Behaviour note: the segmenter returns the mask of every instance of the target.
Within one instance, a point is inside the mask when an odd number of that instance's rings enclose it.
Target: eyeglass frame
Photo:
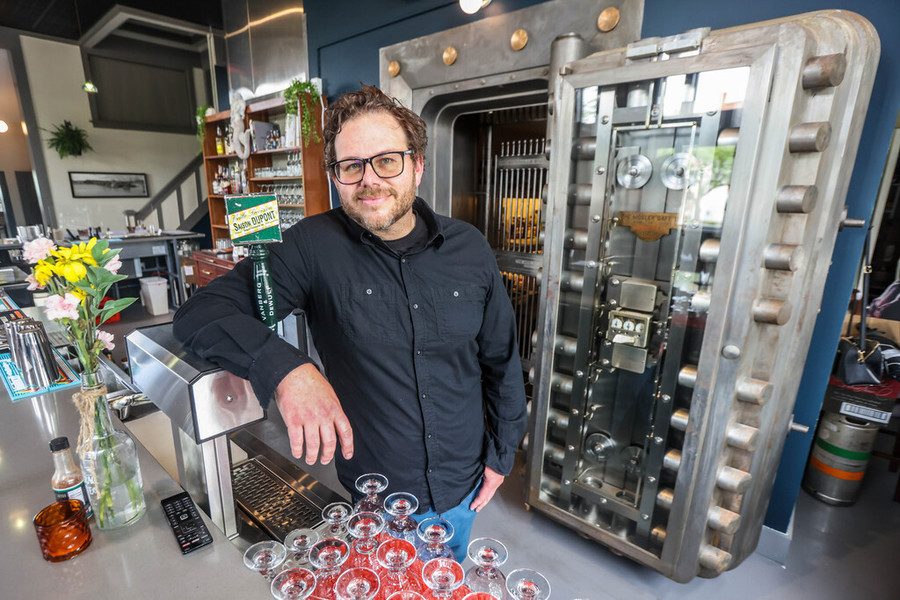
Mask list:
[[[377,154],[367,158],[349,158],[329,163],[328,168],[337,181],[343,185],[354,185],[360,183],[365,177],[366,164],[368,165],[377,176],[382,179],[392,179],[402,175],[405,171],[405,156],[409,156],[413,155],[413,149],[408,149],[403,151],[388,151]],[[373,160],[389,154],[400,154],[404,157],[401,162],[402,166],[400,171],[395,175],[385,177],[380,175],[374,165]],[[336,173],[336,168],[339,163],[353,161],[361,162],[363,166],[359,180],[349,183],[342,182]]]

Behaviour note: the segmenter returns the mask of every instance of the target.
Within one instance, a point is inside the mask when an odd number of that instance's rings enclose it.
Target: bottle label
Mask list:
[[[60,489],[54,487],[53,490],[57,501],[69,499],[81,501],[85,506],[87,518],[91,518],[93,513],[84,482],[80,482],[74,486]]]

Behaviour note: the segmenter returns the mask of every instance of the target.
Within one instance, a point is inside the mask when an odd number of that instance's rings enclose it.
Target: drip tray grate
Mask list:
[[[321,511],[323,507],[318,507],[280,477],[255,459],[255,457],[232,467],[232,480],[234,497],[238,505],[263,529],[276,540],[283,541],[290,531],[300,528],[313,528],[322,522]]]

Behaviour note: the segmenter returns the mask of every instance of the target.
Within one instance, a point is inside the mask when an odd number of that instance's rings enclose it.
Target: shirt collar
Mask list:
[[[437,248],[443,243],[444,237],[442,224],[437,218],[436,214],[428,204],[420,197],[416,197],[413,205],[413,209],[416,213],[418,217],[423,219],[428,231],[428,244],[434,244]],[[376,243],[381,240],[375,235],[371,233],[360,225],[346,214],[346,212],[340,207],[340,212],[347,227],[351,235],[364,243]]]

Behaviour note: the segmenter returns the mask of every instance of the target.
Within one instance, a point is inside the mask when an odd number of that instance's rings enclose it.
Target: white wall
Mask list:
[[[130,198],[72,199],[68,176],[69,171],[127,172],[147,173],[151,197],[172,179],[200,150],[197,140],[193,135],[161,133],[93,127],[87,95],[81,88],[85,79],[80,51],[76,45],[21,35],[22,49],[39,132],[30,132],[33,144],[40,137],[41,149],[45,158],[51,194],[59,226],[72,228],[92,226],[121,230],[125,227],[124,210],[141,208],[150,198]],[[49,135],[45,130],[67,120],[87,131],[88,140],[94,150],[79,157],[60,159],[58,153],[45,145]],[[166,222],[167,228],[173,228],[178,224]]]
[[[24,223],[22,209],[15,176],[16,171],[32,171],[28,148],[28,139],[23,132],[21,125],[22,115],[17,92],[12,77],[9,51],[0,48],[0,119],[8,123],[9,129],[6,133],[0,134],[0,171],[4,172],[9,192],[15,222],[20,225]],[[11,231],[10,235],[14,236],[16,231]],[[0,205],[0,212],[4,209]]]

